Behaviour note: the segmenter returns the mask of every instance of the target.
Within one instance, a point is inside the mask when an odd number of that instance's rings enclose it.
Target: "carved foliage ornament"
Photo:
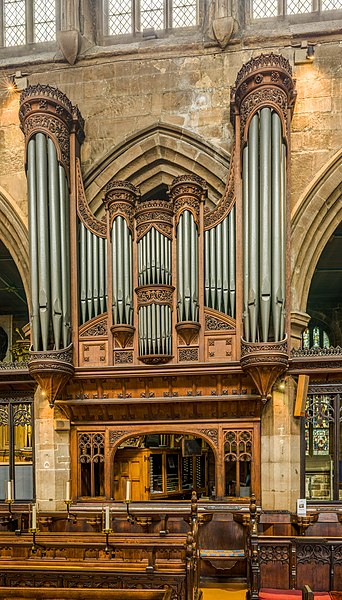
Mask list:
[[[79,159],[76,160],[77,184],[77,210],[78,216],[84,226],[97,236],[105,238],[107,229],[105,222],[97,219],[92,212],[89,207],[86,198],[83,183],[80,164]]]
[[[80,337],[95,337],[106,336],[107,334],[107,318],[105,318],[100,321],[91,325],[80,333]]]
[[[137,208],[135,216],[136,218],[136,225],[138,241],[143,237],[152,226],[156,228],[162,235],[164,235],[170,239],[172,239],[173,227],[173,203],[162,200],[152,200],[148,201],[140,202]]]
[[[219,446],[218,445],[218,430],[213,428],[214,429],[201,429],[200,428],[199,433],[204,435],[208,437],[211,440],[215,447]]]
[[[283,69],[288,73],[289,77],[292,77],[292,70],[291,66],[289,62],[284,56],[272,53],[268,54],[262,54],[256,57],[251,58],[249,61],[244,64],[238,73],[236,80],[236,86],[244,79],[253,72],[257,70],[265,67],[270,68],[274,67]]]
[[[140,194],[139,190],[131,183],[127,181],[117,180],[112,180],[107,184],[105,192],[104,203],[105,203],[110,215],[110,226],[117,216],[123,216],[125,219],[129,228],[133,235],[134,229],[134,209],[135,203]]]
[[[59,158],[65,167],[69,167],[70,157],[69,138],[73,129],[77,134],[81,144],[84,138],[84,121],[77,107],[73,106],[67,97],[58,89],[48,85],[36,84],[38,85],[30,86],[23,91],[20,98],[20,109],[19,113],[21,128],[25,135],[26,143],[33,134],[39,131],[44,132],[54,138],[57,143],[57,151]]]
[[[249,116],[258,108],[264,105],[273,105],[278,107],[279,111],[283,118],[284,123],[287,123],[287,93],[278,88],[268,87],[263,87],[252,92],[242,101],[240,110],[241,112],[240,129],[241,141],[246,136],[245,127]]]
[[[213,316],[209,314],[205,314],[205,330],[208,331],[232,330],[234,330],[233,326],[228,323],[222,319]]]
[[[208,209],[208,207],[205,207],[205,211],[204,226],[205,230],[210,229],[214,227],[223,221],[230,211],[235,202],[234,178],[235,150],[235,145],[234,145],[232,153],[230,162],[229,173],[225,191],[217,206],[212,210]]]
[[[199,224],[199,217],[200,203],[204,201],[207,190],[205,181],[196,175],[193,174],[189,175],[178,176],[172,183],[169,189],[170,198],[173,200],[177,224],[180,215],[183,210],[188,210],[192,212],[196,223]]]
[[[175,288],[173,286],[163,285],[156,286],[142,286],[136,289],[138,305],[138,307],[150,304],[154,304],[169,305],[172,309],[173,301],[173,293]]]
[[[302,563],[313,562],[317,564],[325,564],[330,563],[330,556],[331,554],[329,546],[321,544],[297,544],[297,562],[298,564]]]

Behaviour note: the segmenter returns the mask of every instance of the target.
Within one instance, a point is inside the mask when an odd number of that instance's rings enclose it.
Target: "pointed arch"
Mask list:
[[[9,251],[17,267],[24,286],[27,302],[29,299],[29,249],[28,230],[19,214],[17,209],[14,208],[15,202],[4,189],[0,186],[0,238]]]
[[[291,282],[292,300],[292,310],[297,310],[305,313],[311,281],[320,256],[329,239],[342,220],[342,149],[340,149],[318,173],[312,184],[306,189],[302,197],[292,211],[291,226],[291,240],[293,261]]]
[[[157,122],[150,126],[133,134],[114,147],[93,166],[89,172],[84,175],[84,183],[89,204],[92,210],[99,217],[104,209],[102,201],[105,187],[111,179],[127,180],[139,187],[143,196],[152,190],[160,186],[168,186],[176,176],[193,173],[203,178],[207,182],[209,199],[213,205],[217,203],[224,191],[230,162],[230,156],[228,152],[207,142],[197,135],[180,127],[161,122]]]

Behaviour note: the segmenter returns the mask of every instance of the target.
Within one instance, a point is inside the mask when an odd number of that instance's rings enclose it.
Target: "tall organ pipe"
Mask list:
[[[178,316],[178,321],[198,321],[198,238],[197,227],[195,223],[193,215],[190,211],[185,210],[180,216],[177,228],[177,280],[178,296],[177,300]]]
[[[171,285],[172,270],[171,241],[167,236],[160,233],[156,228],[152,227],[138,242],[138,282],[139,286],[146,285]],[[140,306],[139,311],[139,352],[140,356],[152,354],[171,354],[171,310],[169,306],[152,302],[151,304]]]
[[[52,320],[52,324],[56,349],[60,349],[62,318],[61,275],[61,246],[60,197],[58,169],[57,155],[54,143],[50,138],[47,139],[48,161],[49,214],[50,250],[51,295]]]
[[[279,115],[269,108],[263,108],[252,117],[248,133],[247,144],[244,150],[242,175],[243,181],[243,223],[244,314],[244,336],[247,341],[281,341],[284,336],[285,290],[286,235],[285,222],[286,198],[286,148],[282,140],[282,128]],[[246,310],[248,304],[248,314]]]
[[[31,316],[32,336],[33,350],[39,351],[40,330],[39,307],[39,291],[38,268],[38,229],[37,216],[36,193],[36,154],[35,147],[36,143],[34,137],[29,141],[28,148],[28,160],[27,164],[28,168],[27,172],[28,182],[29,212],[29,239],[30,247],[31,301]]]
[[[39,310],[42,341],[42,348],[45,352],[48,348],[49,328],[51,312],[50,275],[49,254],[49,224],[48,205],[47,200],[48,196],[47,181],[47,148],[45,135],[41,133],[37,133],[36,138],[36,163],[37,185],[37,203],[38,225],[38,268],[39,290]]]
[[[112,300],[113,320],[114,324],[127,324],[132,325],[133,317],[133,284],[132,280],[133,274],[132,266],[133,261],[132,254],[132,236],[125,219],[119,215],[114,220],[112,230],[112,254],[113,296]]]
[[[30,251],[31,271],[31,303],[32,343],[34,351],[65,348],[70,342],[70,290],[69,193],[67,177],[63,166],[59,164],[55,145],[52,139],[44,133],[38,133],[28,142],[27,169],[29,204]]]
[[[267,342],[269,335],[269,331],[271,304],[271,253],[270,249],[271,245],[271,149],[270,141],[271,133],[271,110],[268,108],[263,108],[260,112],[260,307],[261,319],[262,341]]]
[[[259,122],[258,113],[252,118],[248,134],[248,178],[249,200],[249,211],[248,215],[249,223],[249,242],[248,257],[249,283],[248,306],[251,342],[257,341],[257,331],[259,311],[259,276],[258,267],[259,227],[259,127]]]
[[[282,242],[281,227],[281,166],[282,162],[281,153],[281,123],[278,115],[274,112],[272,115],[272,305],[273,317],[274,337],[275,341],[279,341],[280,335],[280,326],[283,304],[283,293],[281,289],[281,256],[282,250],[281,246]]]
[[[88,320],[101,314],[106,310],[107,304],[106,275],[107,255],[106,240],[98,236],[86,228],[84,224],[80,222],[79,231],[79,262],[80,284],[80,304],[81,312],[80,319],[82,324]]]
[[[205,295],[205,305],[231,316],[235,317],[236,270],[235,261],[236,246],[235,231],[235,206],[233,206],[227,216],[219,223],[210,229],[205,231],[205,255],[204,259],[205,271],[205,283],[204,287]]]

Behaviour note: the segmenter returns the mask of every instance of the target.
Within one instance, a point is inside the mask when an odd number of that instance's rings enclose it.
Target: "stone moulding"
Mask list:
[[[74,374],[73,355],[73,347],[71,343],[67,348],[60,350],[56,350],[36,352],[30,351],[29,371],[32,376],[40,386],[43,393],[47,398],[51,407],[53,407],[55,400],[67,382]]]
[[[241,341],[241,357],[240,361],[242,369],[252,378],[261,396],[262,401],[265,402],[269,399],[273,385],[279,376],[284,373],[288,366],[288,361],[287,338],[279,342],[257,343]]]

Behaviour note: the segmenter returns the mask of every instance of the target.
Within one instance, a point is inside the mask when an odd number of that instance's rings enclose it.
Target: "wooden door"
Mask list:
[[[116,452],[114,459],[114,499],[120,501],[124,501],[126,494],[126,481],[131,480],[131,501],[141,501],[149,499],[149,460],[150,452],[148,449],[130,448],[125,448]]]

